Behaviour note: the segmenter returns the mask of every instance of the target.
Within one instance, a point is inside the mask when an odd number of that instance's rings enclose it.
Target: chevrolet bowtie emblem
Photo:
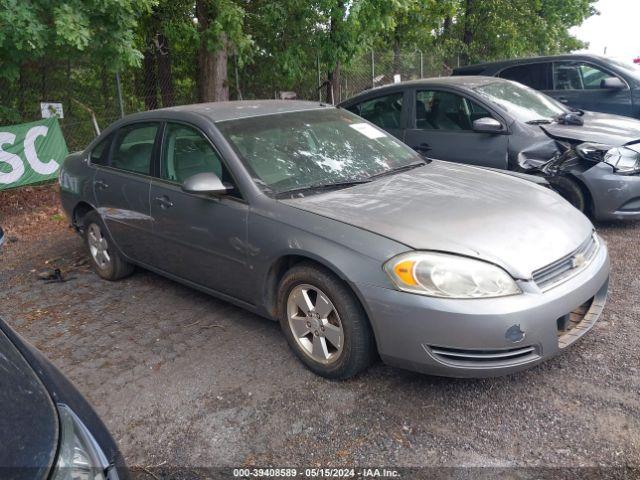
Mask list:
[[[572,266],[573,268],[577,268],[581,267],[586,263],[586,259],[584,255],[582,254],[576,254],[572,259]]]

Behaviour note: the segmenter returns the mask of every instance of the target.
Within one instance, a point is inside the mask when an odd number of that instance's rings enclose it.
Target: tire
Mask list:
[[[365,312],[352,291],[336,276],[324,269],[313,264],[304,263],[295,266],[286,272],[279,285],[278,294],[279,319],[282,330],[290,346],[302,362],[312,371],[321,376],[332,379],[347,379],[365,370],[375,359],[376,354],[374,337]],[[305,308],[309,305],[307,298],[311,303],[312,309]]]
[[[85,215],[83,219],[85,244],[92,267],[97,274],[102,278],[106,280],[113,281],[119,280],[132,274],[134,270],[134,266],[125,260],[117,250],[100,217],[94,210]]]
[[[575,181],[570,178],[563,176],[549,177],[548,180],[554,190],[558,193],[576,208],[584,213],[588,213],[588,201],[587,196],[581,186]]]

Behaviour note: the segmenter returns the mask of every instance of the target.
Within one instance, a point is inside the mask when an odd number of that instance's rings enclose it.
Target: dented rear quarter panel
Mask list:
[[[95,198],[93,186],[93,182],[95,171],[89,164],[88,159],[88,148],[84,151],[72,153],[65,158],[59,175],[60,197],[61,204],[70,223],[74,223],[73,213],[77,205],[81,202],[85,202],[91,206],[95,206]]]

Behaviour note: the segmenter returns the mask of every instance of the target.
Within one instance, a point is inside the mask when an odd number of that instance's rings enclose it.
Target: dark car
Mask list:
[[[609,269],[607,249],[587,218],[548,188],[495,171],[425,159],[391,135],[350,112],[314,102],[278,101],[244,101],[182,106],[130,115],[112,125],[84,150],[66,157],[60,175],[62,205],[73,224],[83,235],[94,270],[104,279],[117,280],[131,273],[136,264],[280,322],[285,337],[302,362],[319,375],[345,379],[363,370],[379,355],[387,363],[428,373],[453,376],[487,376],[504,374],[529,367],[564,350],[595,324],[606,299]]]
[[[454,69],[452,75],[493,76],[513,80],[540,91],[573,108],[640,118],[640,66],[607,57],[588,54],[573,54],[508,60],[467,66]]]
[[[368,90],[344,102],[341,106],[380,126],[416,150],[431,158],[538,175],[546,178],[555,189],[581,211],[590,212],[596,220],[640,218],[640,121],[626,117],[582,111],[574,112],[548,96],[513,81],[490,77],[459,76],[428,79],[402,83]]]
[[[103,480],[123,480],[129,478],[122,457],[109,433],[90,405],[67,379],[33,347],[27,343],[0,318],[0,478],[15,480],[59,480],[80,479]],[[0,246],[4,239],[0,228]]]

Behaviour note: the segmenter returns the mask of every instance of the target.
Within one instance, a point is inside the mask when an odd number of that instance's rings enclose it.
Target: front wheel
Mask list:
[[[134,268],[131,264],[126,261],[117,250],[110,237],[99,216],[96,212],[89,212],[84,219],[84,230],[85,242],[94,271],[104,279],[112,281],[118,280],[127,276],[133,272]]]
[[[570,178],[563,176],[549,177],[548,180],[552,188],[576,208],[584,213],[588,213],[588,206],[587,197],[581,186],[575,181]]]
[[[303,264],[294,267],[286,273],[280,284],[279,297],[280,324],[287,341],[298,357],[308,368],[317,374],[331,379],[345,379],[351,377],[364,370],[370,365],[375,355],[374,338],[366,314],[354,295],[343,282],[328,271],[310,264]]]

